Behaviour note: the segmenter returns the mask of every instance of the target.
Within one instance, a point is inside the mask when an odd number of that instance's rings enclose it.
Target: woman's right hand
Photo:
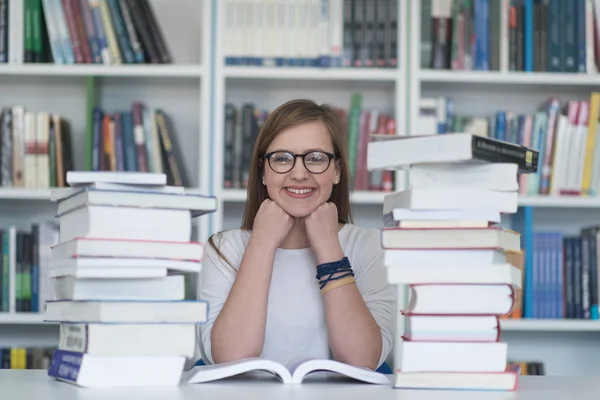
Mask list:
[[[287,236],[294,225],[295,221],[293,217],[286,213],[277,203],[270,199],[266,199],[262,203],[255,217],[253,225],[253,231],[251,236],[251,240],[274,250],[276,250]]]

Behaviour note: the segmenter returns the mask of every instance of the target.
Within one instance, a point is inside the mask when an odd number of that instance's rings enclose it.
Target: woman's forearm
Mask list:
[[[251,238],[244,255],[235,281],[221,311],[215,321],[211,333],[211,347],[213,362],[220,363],[246,357],[252,357],[261,355],[264,342],[268,299],[275,251],[271,246],[259,242]]]
[[[323,295],[329,342],[334,359],[348,364],[376,369],[381,355],[382,347],[382,336],[378,325],[366,305],[358,289],[356,284],[348,284],[332,290]]]
[[[382,345],[382,336],[378,325],[364,301],[355,283],[336,288],[325,293],[323,297],[329,342],[334,359],[348,364],[376,369],[381,355]],[[340,246],[329,246],[316,255],[319,264],[330,262],[343,258],[344,254]]]

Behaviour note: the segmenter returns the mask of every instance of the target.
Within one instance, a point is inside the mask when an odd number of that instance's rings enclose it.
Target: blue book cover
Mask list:
[[[78,376],[83,359],[84,354],[76,352],[61,350],[57,349],[53,351],[53,356],[48,369],[48,376],[73,383],[77,383]]]

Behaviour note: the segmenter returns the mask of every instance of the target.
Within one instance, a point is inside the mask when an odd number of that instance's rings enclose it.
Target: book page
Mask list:
[[[368,383],[389,385],[393,382],[383,374],[364,367],[357,367],[353,366],[333,360],[323,359],[300,359],[289,364],[288,368],[292,376],[292,383],[302,383],[305,377],[316,372],[327,372],[336,373],[351,378]]]
[[[255,358],[247,358],[223,363],[210,365],[196,366],[188,371],[184,372],[182,381],[189,383],[199,383],[208,382],[230,377],[241,374],[254,371],[264,371],[272,374],[276,377],[283,383],[287,383],[291,381],[291,377],[287,369],[282,365],[274,361],[263,359],[257,357]]]

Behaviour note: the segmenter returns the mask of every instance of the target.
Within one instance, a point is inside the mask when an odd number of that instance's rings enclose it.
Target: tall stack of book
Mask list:
[[[409,286],[410,300],[403,308],[405,327],[402,341],[398,340],[401,356],[396,362],[396,388],[514,390],[517,384],[518,367],[507,362],[507,344],[500,341],[499,317],[512,312],[522,283],[522,255],[519,233],[500,226],[501,215],[516,213],[518,206],[518,174],[537,172],[537,151],[503,141],[462,133],[441,135],[401,137],[370,143],[368,151],[368,169],[408,169],[410,186],[407,190],[387,195],[383,201],[384,227],[382,233],[382,246],[385,250],[385,264],[389,283]]]
[[[186,296],[185,275],[190,274],[195,282],[204,250],[203,244],[192,241],[192,219],[216,210],[216,198],[188,192],[182,187],[167,186],[165,174],[133,172],[104,172],[67,172],[67,182],[71,187],[53,190],[51,199],[57,203],[60,232],[59,243],[52,247],[52,259],[49,274],[55,294],[54,299],[46,302],[46,320],[60,323],[59,347],[54,353],[48,372],[49,376],[84,387],[170,386],[179,384],[186,360],[194,357],[196,342],[196,325],[205,322],[207,314],[207,302],[195,300],[196,296]]]

